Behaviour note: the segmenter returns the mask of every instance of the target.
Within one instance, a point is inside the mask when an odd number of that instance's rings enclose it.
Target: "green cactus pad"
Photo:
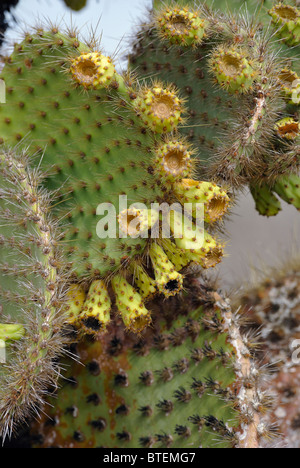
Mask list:
[[[237,441],[235,434],[240,422],[233,399],[238,379],[234,372],[235,354],[234,348],[229,344],[227,333],[223,328],[221,310],[216,306],[209,310],[201,307],[186,315],[176,307],[162,319],[160,313],[154,318],[153,327],[140,338],[125,334],[123,326],[109,325],[110,333],[93,343],[82,342],[77,345],[77,354],[85,366],[72,362],[62,387],[50,404],[55,406],[50,411],[52,426],[46,420],[38,428],[43,447],[70,447],[145,448],[232,447]]]
[[[251,357],[249,337],[242,336],[239,329],[240,317],[232,312],[228,300],[221,297],[206,280],[190,279],[187,294],[183,301],[167,300],[165,311],[161,307],[161,301],[152,302],[153,324],[139,336],[126,332],[124,325],[115,321],[108,325],[109,332],[93,341],[82,341],[71,347],[81,363],[68,361],[67,371],[59,389],[55,389],[54,395],[41,421],[34,423],[31,432],[38,447],[107,448],[219,448],[240,447],[257,448],[265,431],[262,419],[267,393],[259,391],[261,373]]]

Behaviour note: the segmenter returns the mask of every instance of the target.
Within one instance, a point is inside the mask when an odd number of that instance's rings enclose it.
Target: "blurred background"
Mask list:
[[[21,31],[39,21],[49,20],[63,24],[72,24],[80,28],[82,36],[88,35],[91,29],[102,36],[103,49],[107,54],[116,56],[115,61],[119,69],[126,67],[126,53],[130,51],[130,40],[152,4],[151,0],[21,0],[2,1],[0,7],[0,29],[4,35],[5,40],[2,46],[4,52],[15,41],[19,39]],[[252,267],[261,272],[268,265],[276,265],[300,249],[300,214],[294,207],[282,202],[283,209],[280,214],[273,218],[266,218],[259,215],[256,211],[252,197],[246,192],[239,196],[237,205],[233,208],[231,217],[226,223],[226,236],[227,242],[226,257],[218,268],[218,274],[220,285],[226,289],[236,289],[242,283],[247,284],[252,274]]]

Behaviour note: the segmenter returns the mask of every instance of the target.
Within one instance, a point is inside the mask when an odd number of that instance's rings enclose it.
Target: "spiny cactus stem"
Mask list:
[[[254,407],[254,402],[259,400],[258,394],[257,381],[254,386],[246,385],[245,382],[248,381],[250,376],[257,375],[257,371],[256,366],[251,359],[251,355],[243,339],[235,316],[232,311],[228,301],[224,299],[217,293],[215,293],[216,304],[221,308],[224,324],[224,331],[228,332],[230,342],[236,351],[236,371],[240,381],[240,387],[238,397],[240,410],[243,416],[243,411],[247,410],[247,415],[251,415],[248,421],[241,421],[239,438],[239,448],[259,448],[259,437],[258,428],[261,422],[261,417],[259,413]]]
[[[268,99],[276,93],[272,84],[265,86],[262,85],[259,90],[255,99],[255,106],[251,117],[241,136],[242,137],[235,142],[234,148],[241,157],[244,154],[246,149],[250,149],[250,154],[251,152],[253,157],[254,147],[252,149],[252,145],[262,145],[261,136],[261,130],[263,123],[265,115],[266,116],[268,104]]]
[[[260,95],[256,99],[256,103],[254,113],[252,119],[250,120],[250,124],[248,128],[247,128],[243,139],[245,142],[251,139],[251,138],[255,133],[260,120],[263,116],[265,112],[266,100],[266,93],[262,92],[261,91]]]
[[[15,188],[18,200],[25,212],[25,220],[34,225],[35,236],[39,239],[37,253],[39,261],[43,268],[43,295],[36,290],[29,293],[29,301],[34,303],[30,308],[31,318],[31,323],[26,332],[24,339],[20,343],[18,353],[10,373],[7,377],[6,392],[2,392],[0,402],[1,411],[0,432],[3,437],[11,433],[16,423],[20,422],[37,406],[43,402],[43,396],[46,386],[57,378],[55,368],[52,364],[52,359],[59,349],[59,343],[63,346],[63,338],[58,340],[61,328],[65,322],[63,315],[58,313],[61,301],[60,278],[57,271],[58,265],[56,257],[56,242],[53,222],[48,216],[48,198],[38,187],[39,177],[37,173],[26,168],[27,159],[23,156],[19,159],[11,152],[5,152],[0,157],[0,171],[6,180],[12,187],[8,192],[12,193]]]
[[[40,197],[35,183],[27,172],[23,164],[14,160],[12,156],[9,155],[1,156],[1,158],[7,165],[8,169],[11,170],[14,175],[15,181],[18,182],[24,197],[24,198],[28,205],[30,213],[28,213],[30,219],[35,225],[35,230],[42,247],[41,258],[40,260],[46,273],[45,282],[47,286],[45,293],[45,300],[44,307],[47,312],[44,318],[44,322],[43,326],[50,324],[52,315],[56,312],[51,305],[54,297],[57,292],[57,269],[52,266],[54,261],[55,255],[53,243],[52,230],[47,221],[45,212],[39,201]]]

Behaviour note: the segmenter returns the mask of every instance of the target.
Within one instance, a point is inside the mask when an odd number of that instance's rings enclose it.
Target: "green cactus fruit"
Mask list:
[[[239,52],[234,49],[225,49],[221,46],[216,49],[213,53],[209,65],[218,83],[230,93],[241,93],[248,92],[252,88],[256,74],[255,71],[245,56],[243,51]]]
[[[218,241],[212,237],[209,233],[205,232],[204,235],[204,245],[199,249],[190,249],[186,251],[186,256],[191,262],[198,263],[205,269],[212,268],[221,262],[222,258],[224,254],[223,249],[223,245]]]
[[[279,195],[282,199],[288,203],[294,205],[300,211],[300,178],[297,174],[292,174],[288,177],[283,177],[278,180],[274,187],[274,192]]]
[[[184,252],[183,258],[187,259],[187,263],[193,262],[201,265],[205,269],[215,267],[221,260],[223,256],[223,245],[215,239],[206,231],[194,223],[186,216],[174,211],[170,213],[170,228],[175,238],[174,241],[180,252]]]
[[[134,106],[138,114],[146,125],[150,127],[154,132],[161,133],[167,133],[174,130],[182,119],[181,115],[183,110],[181,101],[176,94],[173,87],[164,88],[161,83],[155,83],[151,89],[145,86],[141,88],[134,102]]]
[[[253,198],[256,204],[256,208],[259,214],[265,216],[269,217],[277,215],[282,209],[280,201],[278,199],[267,184],[264,184],[260,186],[254,185],[250,187]]]
[[[132,271],[135,283],[143,299],[149,299],[155,295],[157,291],[157,286],[155,282],[148,274],[142,266],[136,263],[132,263]]]
[[[161,178],[167,182],[172,182],[177,181],[181,178],[189,177],[193,172],[193,162],[191,148],[183,142],[178,141],[171,141],[162,142],[156,151],[156,171]]]
[[[247,286],[238,298],[236,306],[243,307],[248,318],[247,333],[254,335],[260,330],[260,346],[256,353],[258,360],[272,366],[272,372],[266,384],[274,399],[274,404],[266,419],[269,424],[278,426],[280,437],[281,446],[288,448],[299,448],[299,400],[300,396],[299,385],[300,376],[299,343],[300,295],[300,277],[299,273],[300,259],[296,251],[288,260],[272,269],[259,275],[251,286]]]
[[[32,436],[41,443],[37,447],[90,448],[102,447],[111,448],[165,448],[256,447],[261,444],[259,439],[267,430],[261,422],[263,403],[267,396],[258,391],[259,371],[253,363],[245,341],[241,336],[238,327],[238,316],[232,313],[228,302],[215,293],[208,284],[194,281],[193,290],[182,303],[170,303],[165,312],[161,310],[161,303],[157,303],[156,313],[153,317],[153,327],[147,329],[140,337],[125,332],[124,325],[112,322],[108,325],[109,333],[93,341],[82,341],[76,345],[77,357],[84,365],[75,361],[71,362],[65,378],[47,410],[50,420],[44,416],[32,429]],[[188,311],[192,303],[194,308]]]
[[[2,349],[8,339],[10,344],[6,348],[6,361],[0,365],[0,436],[4,438],[12,434],[16,424],[21,424],[31,415],[37,412],[47,393],[48,385],[56,381],[58,370],[57,357],[62,353],[67,340],[62,331],[68,316],[63,312],[64,294],[67,290],[68,274],[62,270],[66,265],[62,263],[59,245],[60,235],[57,231],[57,223],[50,214],[50,199],[55,200],[54,194],[47,193],[44,189],[38,188],[41,178],[38,169],[32,170],[28,168],[28,157],[26,153],[0,150],[0,222],[1,226],[0,247],[0,336]]]
[[[174,265],[176,269],[176,270],[180,271],[190,263],[186,255],[186,251],[177,247],[175,243],[170,239],[163,239],[162,244],[162,246],[167,255],[169,259]]]
[[[208,179],[228,183],[234,188],[258,185],[263,173],[265,183],[271,191],[278,178],[296,171],[299,166],[298,148],[293,157],[290,145],[283,145],[281,135],[273,131],[280,118],[292,117],[298,122],[299,87],[298,78],[300,71],[296,47],[292,47],[281,40],[274,41],[274,31],[270,28],[271,18],[268,12],[275,5],[271,0],[266,2],[220,2],[216,5],[211,2],[154,2],[154,11],[150,16],[148,23],[143,24],[136,38],[130,60],[133,68],[147,81],[152,74],[163,81],[174,84],[182,93],[189,118],[186,125],[178,128],[179,133],[184,135],[188,142],[192,142],[195,149],[194,158],[202,163],[197,166]],[[160,25],[154,20],[158,15],[184,8],[188,11],[207,21],[205,32],[200,44],[192,46],[172,43],[167,36],[162,35]],[[287,10],[297,11],[296,5],[287,5]],[[255,191],[257,198],[260,191]]]
[[[172,9],[166,9],[156,13],[156,22],[161,34],[163,38],[168,40],[172,43],[182,46],[193,46],[200,44],[205,36],[205,30],[207,23],[205,19],[201,19],[197,14],[197,12],[189,11],[188,8],[176,8]]]
[[[87,2],[87,0],[64,0],[65,4],[70,8],[75,11],[79,11],[85,7]]]
[[[287,4],[283,3],[279,3],[272,8],[269,13],[272,18],[273,23],[277,30],[277,34],[290,46],[295,46],[300,44],[300,10],[297,8]]]
[[[109,87],[117,79],[115,66],[110,58],[98,52],[89,52],[91,53],[82,54],[73,60],[70,67],[70,72],[73,76],[74,80],[85,88],[100,89],[103,87]]]
[[[17,340],[18,340],[24,336],[25,332],[25,330],[23,326],[19,324],[0,324],[0,340],[4,341]]]

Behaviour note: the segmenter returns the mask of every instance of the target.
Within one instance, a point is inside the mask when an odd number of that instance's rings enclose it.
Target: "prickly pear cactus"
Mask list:
[[[16,179],[16,193],[10,188],[4,192],[2,216],[15,223],[16,229],[3,230],[1,245],[16,248],[16,255],[26,256],[28,243],[33,244],[29,265],[17,267],[17,262],[7,265],[3,259],[3,298],[21,304],[23,299],[38,303],[41,312],[32,326],[34,339],[39,348],[29,352],[27,378],[23,397],[23,382],[16,382],[11,396],[4,380],[1,388],[3,409],[13,397],[20,407],[20,412],[9,407],[8,425],[23,418],[23,410],[36,403],[40,394],[30,399],[26,392],[37,373],[49,379],[43,357],[48,356],[49,369],[62,341],[58,339],[56,345],[49,342],[62,334],[66,320],[83,334],[95,335],[106,330],[111,320],[120,317],[127,330],[139,333],[151,324],[152,316],[146,302],[156,294],[165,299],[183,291],[184,268],[194,263],[204,269],[214,267],[222,258],[224,245],[211,234],[213,224],[222,218],[229,206],[229,197],[222,187],[194,179],[193,149],[175,131],[183,121],[184,103],[174,86],[164,86],[159,80],[152,87],[140,85],[129,74],[119,75],[110,57],[104,56],[94,36],[88,44],[81,42],[73,30],[62,33],[52,24],[48,29],[39,28],[25,34],[23,42],[16,44],[12,55],[5,58],[5,64],[1,77],[6,83],[7,102],[0,107],[1,132],[0,140],[5,174],[12,184]],[[33,224],[33,232],[25,232],[25,245],[19,238],[28,218]],[[22,208],[16,215],[6,206],[11,196]],[[165,218],[160,207],[177,205],[176,213]],[[27,154],[29,158],[9,162],[13,151]],[[197,224],[197,206],[200,202],[203,206],[202,220],[205,226]],[[29,275],[16,289],[14,283],[23,273]],[[168,242],[163,246],[163,230],[167,227],[169,231]],[[43,217],[49,214],[55,220],[50,227]],[[58,262],[54,253],[58,245],[63,258]],[[182,213],[182,203],[190,204],[189,213]],[[43,283],[32,294],[40,275]],[[24,335],[33,340],[30,327]],[[9,307],[6,303],[4,314],[9,317]],[[187,229],[183,233],[178,230],[183,223]],[[152,204],[159,205],[158,211],[152,210]],[[20,315],[22,325],[24,321],[22,308]],[[51,237],[55,226],[57,237]]]
[[[249,330],[260,330],[261,344],[257,357],[274,366],[266,385],[273,395],[275,403],[273,408],[267,417],[269,424],[277,423],[282,445],[289,448],[300,448],[299,439],[300,417],[299,408],[300,394],[299,390],[300,372],[299,350],[300,346],[300,289],[299,258],[296,257],[282,267],[270,271],[252,288],[245,291],[239,299],[239,304],[243,307],[249,318]]]
[[[190,160],[192,150],[183,140],[172,133],[182,121],[183,102],[174,87],[164,87],[159,81],[152,87],[138,85],[129,75],[120,76],[110,58],[99,52],[95,43],[84,44],[78,40],[73,31],[62,35],[54,25],[50,31],[39,29],[33,34],[28,33],[22,43],[16,46],[13,54],[6,61],[2,76],[7,85],[7,103],[0,108],[4,124],[1,132],[3,145],[18,145],[22,147],[30,142],[29,151],[43,152],[40,168],[51,173],[47,180],[47,187],[58,192],[60,199],[54,208],[55,215],[69,225],[62,244],[79,282],[101,280],[103,292],[97,313],[93,310],[91,318],[84,315],[85,325],[90,324],[93,330],[105,326],[107,320],[102,320],[104,315],[109,319],[109,294],[106,288],[108,280],[115,275],[112,285],[121,314],[128,327],[139,331],[151,321],[140,294],[129,282],[138,270],[145,275],[144,268],[153,267],[156,290],[167,296],[176,294],[182,287],[182,278],[159,245],[160,231],[160,217],[150,213],[151,203],[181,201],[186,192],[189,196],[188,183],[192,183],[193,165]],[[214,212],[213,223],[227,211],[229,200],[227,194],[214,184],[202,186],[198,184],[189,201],[194,204],[200,196],[208,212]],[[203,251],[195,241],[190,247],[193,258],[187,259],[186,264],[196,261],[206,267],[205,258],[215,250],[222,251],[222,245],[205,236]],[[152,242],[148,233],[155,225],[158,233]],[[175,195],[176,184],[185,182],[187,186]],[[99,215],[104,215],[103,206],[114,210],[99,221]],[[124,196],[131,206],[121,206]],[[213,266],[221,260],[219,253],[215,258]],[[153,249],[160,249],[154,256]],[[143,203],[143,208],[134,206]],[[142,269],[131,267],[136,264]]]
[[[182,303],[169,301],[164,311],[159,303],[153,304],[154,315],[153,326],[140,336],[124,333],[124,326],[117,322],[109,324],[109,333],[94,341],[81,341],[72,350],[84,365],[74,362],[70,366],[60,388],[50,403],[53,408],[48,412],[50,419],[46,418],[32,430],[33,439],[39,442],[39,447],[90,448],[96,447],[143,448],[257,447],[268,431],[261,420],[268,394],[258,391],[261,374],[252,361],[246,338],[239,334],[240,316],[233,314],[228,303],[204,281],[190,280],[191,290]]]
[[[142,26],[135,39],[130,61],[132,68],[149,83],[153,76],[175,85],[182,90],[190,120],[180,130],[196,148],[196,155],[202,164],[202,171],[207,177],[228,182],[237,188],[248,184],[260,215],[275,216],[281,208],[280,198],[299,209],[299,94],[300,88],[298,55],[299,51],[299,23],[300,11],[295,2],[219,2],[211,6],[212,2],[167,2],[155,1],[153,10],[147,23]]]

